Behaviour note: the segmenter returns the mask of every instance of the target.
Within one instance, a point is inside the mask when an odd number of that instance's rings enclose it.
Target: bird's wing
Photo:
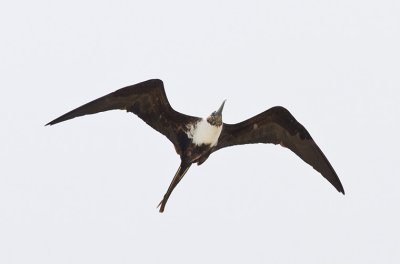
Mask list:
[[[215,151],[222,148],[235,145],[257,143],[268,143],[279,144],[291,150],[303,160],[319,172],[340,192],[344,194],[344,189],[335,171],[323,153],[312,138],[306,129],[291,115],[289,111],[282,107],[278,106],[272,108],[249,119],[236,124],[223,124],[223,129],[219,138],[217,145],[214,150]]]
[[[122,88],[116,91],[85,104],[63,115],[45,125],[53,125],[77,117],[115,109],[125,110],[133,113],[138,116],[153,128],[163,134],[177,147],[176,131],[182,126],[193,120],[198,120],[199,118],[182,114],[174,110],[170,105],[167,98],[162,81],[157,79],[150,80]]]

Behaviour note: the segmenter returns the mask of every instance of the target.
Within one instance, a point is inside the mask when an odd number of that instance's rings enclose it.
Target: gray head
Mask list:
[[[225,99],[217,111],[212,112],[210,116],[207,119],[208,123],[209,123],[214,126],[221,126],[222,124],[222,113],[224,105],[226,100]]]

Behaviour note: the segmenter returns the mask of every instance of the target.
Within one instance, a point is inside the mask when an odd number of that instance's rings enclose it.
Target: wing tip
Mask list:
[[[61,116],[60,118],[55,119],[51,121],[44,125],[46,126],[50,126],[54,125],[63,121],[64,121],[66,120],[61,120]]]
[[[339,182],[338,186],[334,185],[334,186],[337,190],[338,192],[343,194],[344,195],[345,195],[345,191],[340,181]]]

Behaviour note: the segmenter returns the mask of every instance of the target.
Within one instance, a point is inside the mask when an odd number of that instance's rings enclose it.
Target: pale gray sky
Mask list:
[[[8,1],[0,3],[0,85],[2,93],[0,143],[0,263],[324,263],[400,263],[400,179],[397,167],[400,162],[398,153],[400,64],[400,5],[398,1],[341,1],[154,1],[60,1]],[[84,103],[117,89],[150,78],[159,78],[164,81],[168,98],[176,110],[193,115],[206,116],[218,107],[225,97],[224,121],[231,123],[240,121],[275,105],[284,105],[306,127],[334,166],[346,190],[343,197],[320,175],[291,152],[278,146],[258,145],[230,148],[214,153],[204,165],[192,167],[171,197],[163,215],[156,208],[180,163],[170,142],[132,114],[116,111],[72,120],[53,127],[43,127],[48,121]]]

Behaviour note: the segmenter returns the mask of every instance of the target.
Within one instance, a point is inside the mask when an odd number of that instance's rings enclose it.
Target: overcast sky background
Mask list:
[[[0,5],[0,85],[1,89],[0,170],[0,263],[339,263],[400,263],[400,190],[399,159],[400,15],[400,1],[367,1],[343,0],[335,1],[64,1],[33,1],[3,1]],[[178,111],[197,116],[206,116],[218,108],[223,99],[227,99],[223,117],[226,123],[238,122],[276,105],[284,105],[307,128],[335,168],[346,190],[346,196],[341,195],[320,175],[288,150],[272,145],[257,145],[228,148],[213,154],[202,167],[193,166],[174,192],[163,215],[156,209],[180,162],[170,142],[132,114],[116,111],[76,119],[51,127],[44,127],[45,123],[82,104],[115,90],[151,78],[162,78],[172,106]]]

